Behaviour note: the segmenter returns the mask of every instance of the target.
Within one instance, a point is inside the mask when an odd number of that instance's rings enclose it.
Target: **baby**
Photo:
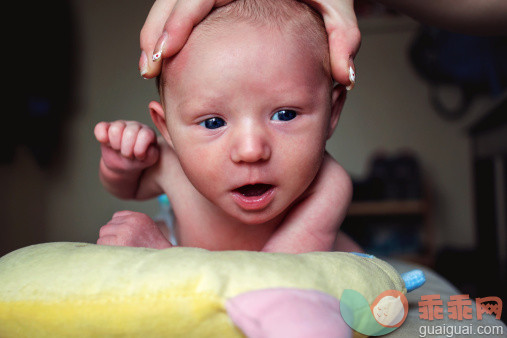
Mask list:
[[[296,253],[327,250],[360,251],[359,247],[338,230],[351,200],[351,181],[345,171],[325,150],[326,141],[330,138],[337,124],[345,98],[345,87],[332,84],[327,38],[322,18],[305,4],[295,0],[238,0],[215,10],[195,27],[183,49],[175,56],[164,63],[159,85],[161,103],[151,101],[149,108],[152,119],[162,137],[158,141],[153,130],[137,122],[116,121],[112,123],[102,122],[95,127],[95,135],[101,146],[100,178],[107,190],[120,198],[147,199],[165,193],[171,202],[175,217],[174,235],[178,245],[197,247],[213,250],[247,250]],[[139,246],[166,248],[172,245],[148,216],[138,213],[123,211],[115,214],[110,222],[101,228],[98,244]]]

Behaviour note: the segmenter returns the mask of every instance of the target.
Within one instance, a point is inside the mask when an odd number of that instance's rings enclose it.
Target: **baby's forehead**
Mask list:
[[[194,28],[183,50],[174,58],[178,62],[168,62],[183,65],[189,56],[184,53],[192,44],[199,45],[206,45],[213,36],[225,30],[233,31],[240,25],[248,24],[251,30],[261,30],[275,32],[283,34],[286,38],[279,42],[286,45],[292,43],[297,52],[298,46],[303,51],[307,46],[330,74],[329,52],[326,29],[321,15],[304,2],[296,0],[235,0],[224,6],[217,7],[198,24]],[[181,67],[174,67],[175,72]],[[174,71],[169,67],[168,71]]]
[[[274,48],[284,52],[283,59],[288,62],[294,62],[303,57],[310,63],[314,63],[316,68],[322,69],[326,76],[331,77],[327,39],[320,41],[307,31],[298,31],[289,27],[284,27],[256,22],[244,21],[235,21],[233,26],[227,19],[197,26],[192,33],[183,49],[176,55],[165,62],[162,71],[162,88],[170,82],[175,81],[181,76],[185,76],[185,72],[189,66],[206,65],[211,72],[215,65],[211,62],[203,62],[213,57],[217,58],[217,63],[226,59],[232,63],[236,62],[239,56],[257,47],[266,51],[265,55],[261,55],[260,64],[245,64],[244,68],[255,67],[262,67],[262,63],[271,63],[279,61],[269,52]],[[239,31],[245,31],[244,35],[238,36],[234,34]],[[274,35],[278,37],[274,47],[273,42]]]

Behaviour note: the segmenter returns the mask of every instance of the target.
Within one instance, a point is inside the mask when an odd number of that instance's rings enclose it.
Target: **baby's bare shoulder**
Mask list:
[[[341,191],[342,193],[352,191],[352,183],[351,179],[349,175],[346,171],[330,154],[326,153],[323,162],[314,182],[314,188],[316,192],[332,192]]]
[[[183,191],[189,190],[193,187],[184,172],[179,159],[176,153],[172,147],[164,141],[159,139],[160,153],[160,158],[156,174],[158,183],[171,200],[171,204],[174,199],[179,197]]]
[[[173,148],[161,137],[159,137],[157,141],[160,148],[160,165],[165,169],[170,169],[176,166],[177,165],[179,165],[179,161],[175,152]]]

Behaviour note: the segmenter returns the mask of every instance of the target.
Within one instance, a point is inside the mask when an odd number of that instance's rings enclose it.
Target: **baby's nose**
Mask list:
[[[245,162],[251,163],[261,161],[268,161],[271,155],[271,149],[266,132],[259,128],[254,127],[246,130],[238,131],[231,149],[231,160],[236,163]]]

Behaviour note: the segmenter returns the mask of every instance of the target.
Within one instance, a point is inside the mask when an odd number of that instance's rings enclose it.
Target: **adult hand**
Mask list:
[[[234,0],[156,0],[149,13],[140,35],[140,43],[142,51],[139,66],[142,77],[151,78],[157,76],[161,69],[161,59],[172,56],[182,48],[187,40],[194,26],[198,24],[214,7],[220,7]],[[335,81],[346,86],[351,90],[355,81],[355,71],[353,59],[360,45],[360,34],[357,24],[357,20],[353,8],[353,0],[303,0],[322,14],[325,24],[329,39],[332,74]]]
[[[210,13],[213,8],[225,5],[234,0],[156,0],[153,5],[150,11],[140,34],[140,43],[142,52],[139,63],[139,68],[141,75],[146,78],[153,78],[160,74],[161,64],[160,60],[174,55],[179,52],[186,42],[194,26],[195,26]]]
[[[333,77],[336,82],[347,86],[347,89],[352,89],[355,83],[355,69],[353,60],[360,46],[361,38],[353,6],[353,0],[303,0],[316,9],[323,17],[328,37],[330,52],[331,68]]]

